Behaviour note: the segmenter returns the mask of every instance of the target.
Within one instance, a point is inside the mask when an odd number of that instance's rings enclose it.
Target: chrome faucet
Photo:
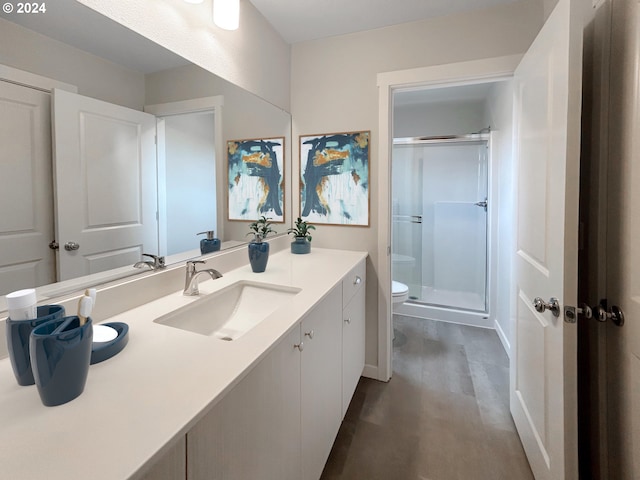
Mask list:
[[[142,256],[151,258],[151,261],[141,261],[137,262],[132,266],[135,268],[142,268],[146,266],[152,270],[156,270],[161,269],[165,267],[165,256],[159,256],[148,254],[143,253]]]
[[[213,280],[223,276],[221,273],[214,269],[196,270],[196,264],[205,264],[205,261],[197,260],[192,261],[187,261],[186,266],[186,270],[185,287],[183,293],[185,295],[199,295],[198,282],[198,277],[202,274],[209,274]]]

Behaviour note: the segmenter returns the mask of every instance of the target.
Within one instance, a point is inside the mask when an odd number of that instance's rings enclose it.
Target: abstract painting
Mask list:
[[[301,199],[301,217],[307,222],[342,225],[369,226],[369,153],[370,131],[353,132],[300,136],[301,187],[300,191]]]
[[[284,197],[283,193],[284,177],[284,137],[272,138],[240,140],[227,141],[228,182],[228,220],[254,221],[263,215],[275,223],[284,223]]]

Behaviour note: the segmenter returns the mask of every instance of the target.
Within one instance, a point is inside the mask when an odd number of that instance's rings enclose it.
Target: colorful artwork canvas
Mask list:
[[[301,186],[301,217],[307,222],[343,225],[369,226],[369,153],[370,131],[300,136]]]
[[[228,220],[254,221],[260,217],[265,216],[275,223],[284,223],[284,197],[283,190],[284,180],[284,137],[275,138],[240,140],[227,141],[228,181]]]

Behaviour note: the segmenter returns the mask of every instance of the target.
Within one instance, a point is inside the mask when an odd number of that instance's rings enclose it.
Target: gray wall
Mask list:
[[[539,6],[527,1],[522,1],[505,6],[353,34],[294,44],[292,50],[291,99],[293,123],[293,138],[306,134],[360,130],[371,130],[370,227],[364,228],[329,226],[320,226],[314,235],[314,246],[369,251],[367,274],[367,338],[366,363],[375,367],[378,362],[378,289],[377,266],[378,238],[378,203],[377,192],[381,181],[386,186],[388,178],[378,178],[378,92],[376,81],[377,73],[522,53],[526,51],[542,24],[543,14]],[[294,176],[299,176],[299,162],[294,161]],[[299,195],[298,185],[294,181],[294,199]],[[297,143],[292,157],[298,158]]]

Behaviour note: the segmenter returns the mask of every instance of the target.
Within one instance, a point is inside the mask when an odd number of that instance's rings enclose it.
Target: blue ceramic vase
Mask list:
[[[269,242],[250,242],[248,246],[248,251],[250,264],[253,272],[256,273],[260,273],[265,271],[267,265],[269,254]]]
[[[29,343],[31,333],[33,329],[49,321],[64,317],[65,313],[64,307],[60,305],[46,305],[37,307],[37,318],[26,320],[13,320],[7,317],[6,324],[6,331],[8,350],[11,363],[16,379],[19,385],[24,386],[32,385],[35,383],[31,365]]]
[[[306,237],[295,237],[293,242],[291,244],[291,253],[296,254],[306,254],[310,253],[311,244]]]
[[[84,325],[80,326],[78,316],[71,316],[47,322],[35,328],[32,332],[30,338],[30,355],[34,378],[42,403],[46,406],[54,406],[66,403],[76,398],[83,392],[86,382],[89,369],[92,347],[93,332],[92,327],[92,321],[89,317]]]

